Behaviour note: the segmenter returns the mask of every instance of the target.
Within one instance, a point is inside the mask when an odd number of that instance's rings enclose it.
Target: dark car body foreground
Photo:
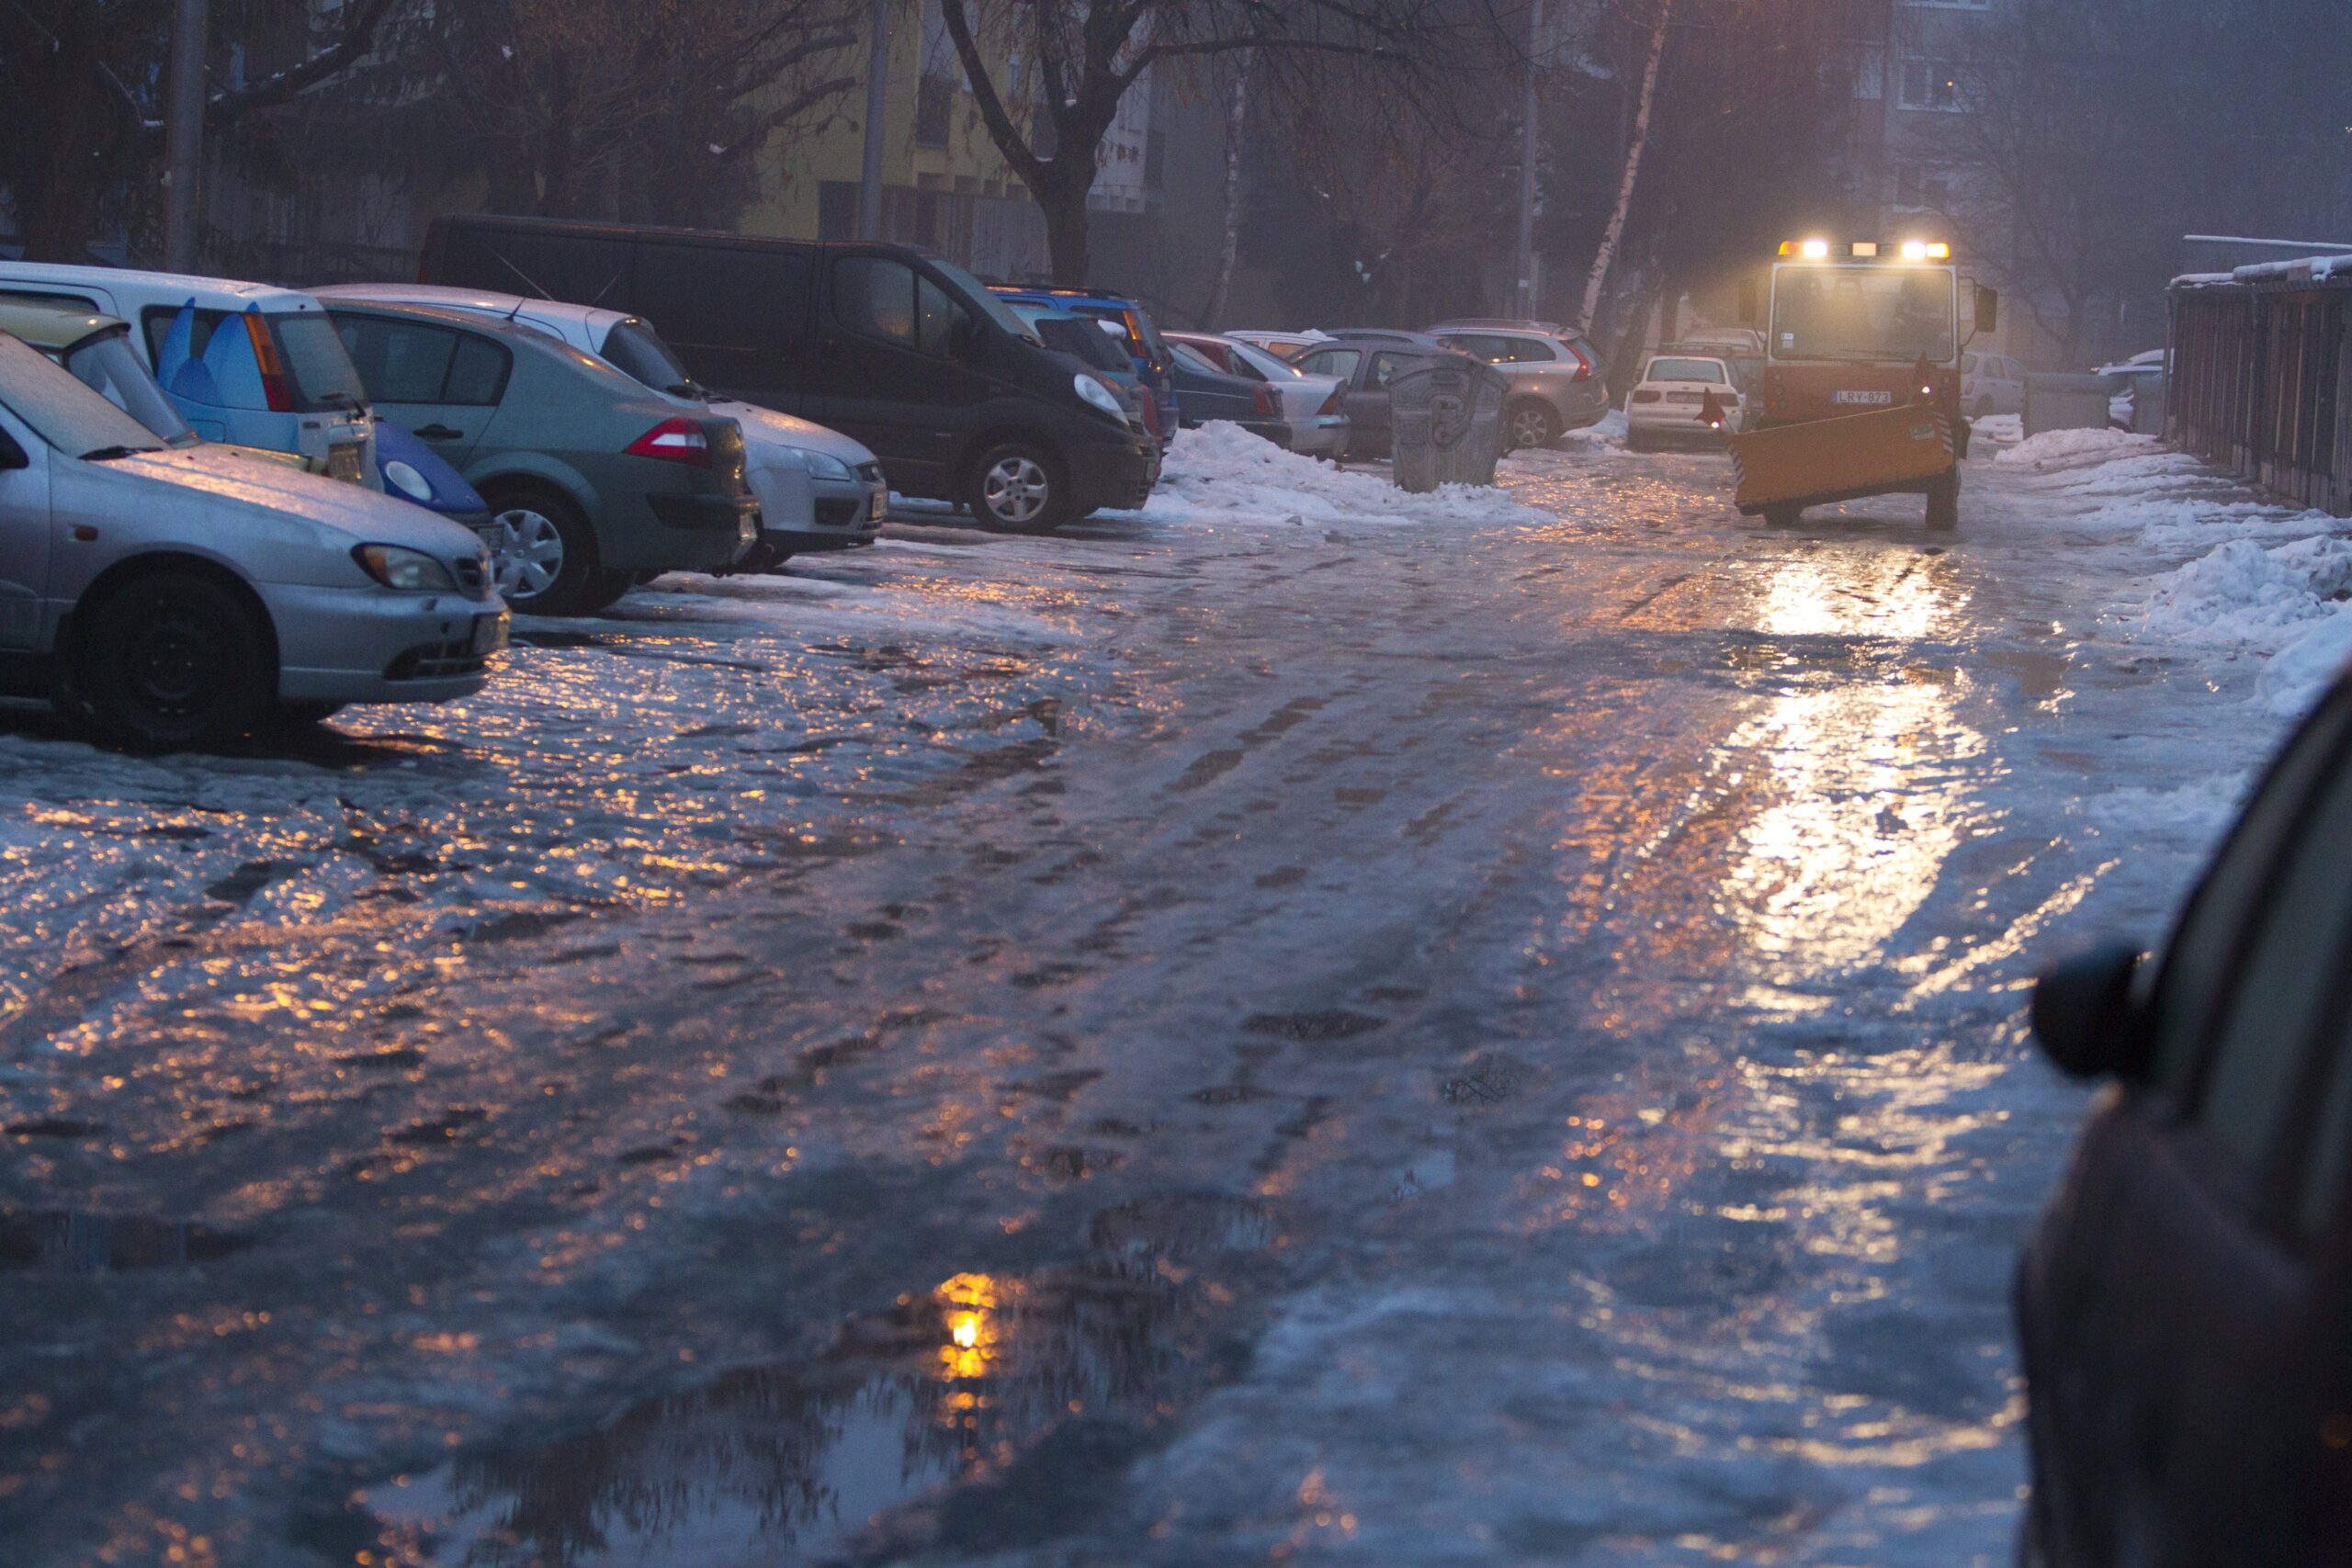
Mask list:
[[[2075,1565],[2310,1564],[2352,1562],[2352,680],[2340,683],[2281,755],[2212,864],[2157,960],[2120,943],[2052,970],[2035,992],[2035,1030],[2064,1069],[2115,1081],[2096,1105],[2074,1160],[2020,1265],[2015,1303],[2029,1390],[2033,1487],[2021,1562]]]
[[[459,215],[434,220],[423,254],[423,281],[535,291],[654,319],[695,380],[724,396],[811,419],[862,441],[881,461],[896,491],[963,502],[998,521],[1046,528],[1102,507],[1135,508],[1148,497],[1158,470],[1158,449],[1131,428],[1114,400],[1106,412],[1076,391],[1069,362],[1042,346],[989,289],[948,264],[909,247],[881,243],[810,242],[650,227]],[[1007,491],[991,479],[1019,475],[1020,516],[999,514],[990,501]]]

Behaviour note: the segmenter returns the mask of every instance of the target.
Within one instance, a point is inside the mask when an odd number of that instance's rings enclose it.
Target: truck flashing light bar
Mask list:
[[[1944,261],[1951,259],[1951,250],[1948,242],[1905,241],[1897,249],[1873,241],[1854,241],[1849,247],[1849,255],[1856,259],[1874,260],[1892,253],[1907,262]],[[1832,253],[1831,243],[1825,238],[1815,237],[1800,241],[1783,242],[1779,248],[1779,255],[1814,261],[1826,260]]]

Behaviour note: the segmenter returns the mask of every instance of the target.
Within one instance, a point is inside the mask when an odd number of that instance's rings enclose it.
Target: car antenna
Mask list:
[[[593,299],[586,302],[593,308],[600,305],[602,300],[619,281],[619,273],[616,271]]]
[[[552,300],[553,297],[503,254],[493,251],[493,254],[500,264],[514,274],[533,294],[543,299]],[[518,303],[514,311],[510,312],[509,321],[519,313],[523,299],[518,295]]]

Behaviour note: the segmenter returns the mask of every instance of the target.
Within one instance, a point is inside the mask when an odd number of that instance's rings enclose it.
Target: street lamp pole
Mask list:
[[[169,71],[166,136],[165,262],[169,270],[192,272],[198,265],[198,186],[205,101],[205,60],[208,28],[208,0],[177,0]]]
[[[1541,48],[1543,0],[1530,0],[1529,33],[1522,113],[1522,151],[1516,260],[1515,315],[1523,320],[1532,318],[1536,305],[1533,245],[1534,212],[1537,197],[1537,164],[1539,141],[1538,62]]]
[[[869,0],[868,14],[870,42],[861,186],[857,223],[858,238],[870,241],[880,239],[884,185],[883,160],[887,109],[887,83],[889,57],[889,0]]]

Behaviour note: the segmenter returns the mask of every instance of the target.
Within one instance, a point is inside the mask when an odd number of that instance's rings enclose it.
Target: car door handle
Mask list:
[[[424,439],[440,441],[463,439],[463,432],[436,423],[417,429],[413,433]]]

